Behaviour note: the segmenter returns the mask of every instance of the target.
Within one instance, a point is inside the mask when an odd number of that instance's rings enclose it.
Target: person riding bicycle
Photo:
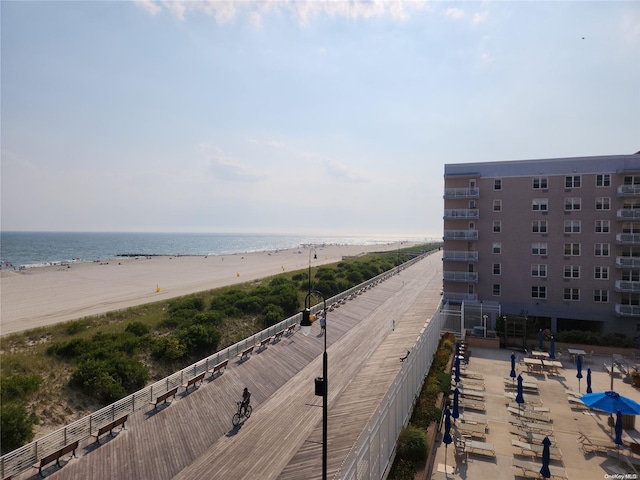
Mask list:
[[[251,393],[249,392],[247,387],[245,387],[243,391],[242,398],[242,402],[240,408],[241,412],[246,413],[247,407],[249,406],[250,402]]]

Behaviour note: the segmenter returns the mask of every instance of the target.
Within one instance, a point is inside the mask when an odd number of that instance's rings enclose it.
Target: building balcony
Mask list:
[[[462,220],[473,219],[479,219],[479,209],[445,209],[443,219],[458,219]]]
[[[443,300],[447,301],[451,303],[460,303],[468,301],[477,301],[478,299],[477,295],[475,294],[448,292],[445,291],[443,294]]]
[[[615,307],[616,315],[623,317],[640,317],[640,305],[630,305],[616,304]]]
[[[616,280],[615,285],[616,292],[635,293],[640,293],[640,281],[636,281]]]
[[[616,241],[618,244],[633,245],[640,245],[640,234],[626,233],[618,233],[616,236]]]
[[[478,251],[459,251],[445,250],[443,253],[443,261],[451,261],[470,262],[468,261],[477,262],[478,260]],[[640,265],[640,258],[639,263]]]
[[[443,271],[443,281],[448,282],[474,283],[478,283],[478,272],[470,272],[448,271]]]
[[[634,220],[640,220],[640,209],[630,209],[619,209],[617,212],[617,220],[623,221]]]
[[[620,257],[616,257],[616,268],[640,268],[640,257],[630,257],[622,256]]]
[[[443,238],[445,240],[473,240],[478,241],[478,229],[469,229],[467,230],[445,230]]]
[[[640,196],[640,185],[623,185],[619,186],[618,185],[617,194],[618,197],[636,197]]]
[[[443,198],[446,199],[454,199],[475,198],[479,198],[479,188],[475,187],[473,188],[445,188],[445,192]]]

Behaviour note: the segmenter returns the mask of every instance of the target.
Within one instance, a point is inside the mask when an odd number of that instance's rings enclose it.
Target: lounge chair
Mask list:
[[[536,406],[543,406],[543,402],[539,399],[537,392],[534,394],[528,393],[526,399],[528,400],[524,403],[531,405]],[[515,401],[516,396],[516,392],[512,391],[513,392],[505,392],[504,396],[509,399]],[[532,401],[531,399],[532,397],[536,398]]]
[[[461,377],[474,378],[472,379],[484,380],[484,376],[480,373],[467,370],[465,370],[460,372]]]
[[[510,423],[517,428],[524,431],[542,434],[553,434],[553,428],[551,425],[541,424],[519,420],[518,419],[510,420]]]
[[[578,441],[580,444],[580,450],[585,454],[593,452],[606,454],[611,450],[615,451],[616,446],[612,440],[608,439],[598,439],[591,437],[580,431],[579,432]]]
[[[519,449],[519,454],[541,458],[542,456],[544,446],[543,445],[527,443],[522,441],[516,440],[512,440],[512,446]],[[555,446],[550,446],[550,458],[553,460],[562,460],[562,454],[559,448]]]
[[[458,430],[461,435],[479,438],[485,438],[486,434],[486,425],[467,423],[457,423],[454,428]]]
[[[542,442],[545,438],[549,438],[552,445],[556,445],[556,438],[552,435],[547,435],[530,432],[523,431],[516,428],[510,428],[510,433],[511,433],[517,436],[523,441],[534,444],[542,444]]]
[[[460,389],[459,387],[459,392],[461,397],[471,397],[474,399],[484,400],[485,394],[484,396],[484,392],[481,391],[465,389],[466,388]]]
[[[519,417],[519,418],[523,418],[527,420],[533,420],[538,422],[542,422],[551,423],[551,418],[541,413],[537,413],[522,409],[507,407],[507,409],[510,413]]]
[[[495,457],[495,452],[493,444],[485,442],[464,439],[464,447],[467,454],[475,454],[490,457]]]
[[[518,476],[540,479],[540,469],[541,467],[540,462],[533,462],[516,459],[512,459],[512,466],[518,470]],[[568,478],[564,468],[553,466],[549,466],[552,480],[553,479],[567,480]]]
[[[546,407],[534,405],[528,402],[521,404],[516,403],[512,402],[508,404],[508,408],[509,407],[517,409],[520,408],[527,411],[537,413],[550,413],[550,408]]]
[[[463,397],[459,399],[459,406],[465,409],[475,410],[480,411],[486,411],[485,405],[483,401],[475,400]]]
[[[570,408],[580,410],[589,410],[589,407],[582,402],[579,398],[568,396],[567,399],[570,405]]]

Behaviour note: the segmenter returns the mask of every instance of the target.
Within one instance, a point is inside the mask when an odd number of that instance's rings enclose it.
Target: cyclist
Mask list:
[[[242,398],[242,402],[240,408],[240,412],[245,415],[248,405],[249,407],[250,401],[251,393],[249,392],[247,387],[245,387],[243,391]]]

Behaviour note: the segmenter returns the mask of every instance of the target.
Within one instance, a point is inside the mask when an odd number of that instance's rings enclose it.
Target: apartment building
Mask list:
[[[632,155],[453,164],[445,164],[443,274],[443,297],[453,303],[498,302],[502,316],[524,312],[530,317],[538,317],[553,330],[581,328],[604,333],[619,333],[632,337],[640,336],[640,152]]]

